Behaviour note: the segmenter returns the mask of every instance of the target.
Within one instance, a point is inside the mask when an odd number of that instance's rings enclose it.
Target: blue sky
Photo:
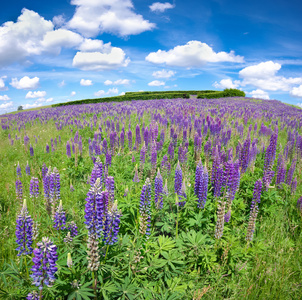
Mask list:
[[[224,0],[194,1],[176,1],[162,2],[137,0],[108,0],[24,1],[3,2],[0,13],[0,114],[15,110],[19,105],[28,108],[80,99],[120,95],[128,91],[210,89],[239,88],[246,92],[247,96],[268,99],[275,99],[302,106],[302,24],[300,20],[302,13],[302,4],[298,1],[254,1]]]

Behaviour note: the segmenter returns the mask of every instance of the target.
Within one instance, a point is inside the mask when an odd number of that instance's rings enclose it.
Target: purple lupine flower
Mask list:
[[[131,129],[129,129],[128,134],[128,144],[129,150],[132,150],[132,133]]]
[[[170,160],[170,161],[174,159],[174,147],[172,141],[169,145],[168,149],[168,153]]]
[[[206,167],[203,167],[201,161],[199,161],[199,162],[196,169],[195,182],[195,187],[194,192],[195,190],[195,194],[198,198],[197,203],[198,208],[203,209],[205,205],[207,199],[208,187],[208,172]]]
[[[108,152],[107,150],[106,157],[106,164],[107,168],[109,166],[111,166],[112,162],[112,155],[110,149]]]
[[[108,146],[107,141],[104,137],[104,139],[102,143],[104,153],[103,151],[103,153],[106,154],[107,152]]]
[[[104,227],[104,235],[103,240],[106,245],[112,245],[118,241],[117,236],[119,231],[119,227],[121,214],[117,207],[117,201],[115,201],[112,206],[108,211],[106,215],[106,217]]]
[[[121,131],[120,135],[121,147],[124,148],[124,142],[125,136],[124,131]]]
[[[163,205],[163,179],[160,173],[160,172],[159,168],[158,171],[157,175],[155,179],[154,187],[155,199],[155,205],[157,209],[162,209]]]
[[[28,163],[28,160],[27,163],[25,170],[26,171],[26,175],[29,175],[30,177],[30,167]]]
[[[163,157],[161,164],[162,170],[165,172],[170,173],[171,169],[171,166],[169,162],[168,163],[168,158],[166,154]]]
[[[33,279],[33,284],[38,287],[41,291],[44,285],[48,286],[52,286],[53,283],[56,279],[55,274],[57,270],[56,263],[58,258],[57,253],[57,246],[53,244],[53,242],[47,237],[43,237],[41,242],[37,243],[38,248],[34,249],[33,254],[34,252],[33,262],[34,264],[31,270],[33,274],[29,276]]]
[[[151,184],[149,178],[147,178],[142,190],[140,198],[139,210],[140,214],[140,230],[139,228],[140,233],[147,236],[147,239],[150,233],[151,221]]]
[[[91,171],[90,184],[92,186],[94,186],[95,182],[96,182],[97,178],[100,178],[101,190],[103,185],[104,180],[103,175],[103,165],[101,161],[98,156],[94,165],[92,172]]]
[[[269,171],[266,171],[263,175],[263,186],[266,191],[267,191],[274,176],[275,172],[273,171],[267,170]]]
[[[270,143],[266,151],[264,162],[264,173],[271,170],[274,163],[276,152],[277,143],[278,135],[278,130],[276,127],[276,130],[272,135],[270,139]]]
[[[109,194],[109,198],[111,205],[113,204],[114,200],[114,192],[115,190],[114,183],[115,185],[114,178],[113,176],[108,176],[106,179],[105,185],[106,189],[107,190]]]
[[[62,200],[60,200],[60,203],[56,211],[54,218],[54,222],[53,227],[57,229],[58,230],[64,230],[66,227],[66,218],[65,211],[63,209],[62,204]]]
[[[144,133],[144,141],[147,148],[148,148],[149,136],[148,128],[145,128]]]
[[[109,192],[101,192],[101,187],[99,178],[98,177],[93,187],[91,187],[87,194],[85,208],[85,223],[88,230],[88,235],[95,236],[100,236],[103,230],[103,222],[108,206],[109,196]]]
[[[71,150],[70,143],[71,142],[67,141],[66,146],[66,153],[67,157],[69,157],[70,159],[71,155]]]
[[[245,173],[248,167],[250,159],[250,147],[251,141],[249,133],[248,136],[243,145],[243,147],[240,154],[240,164],[241,170],[244,174]]]
[[[139,178],[137,165],[136,164],[135,170],[135,174],[133,180],[133,182],[139,182],[140,181]]]
[[[78,228],[75,222],[73,221],[71,221],[68,225],[68,227],[67,228],[70,233],[71,237],[74,237],[78,235]]]
[[[21,166],[20,168],[19,161],[16,169],[17,177],[22,177],[21,170]]]
[[[39,182],[38,178],[32,177],[31,181],[30,182],[30,197],[33,197],[38,198],[39,196]]]
[[[16,223],[16,229],[15,233],[16,235],[16,243],[18,244],[18,248],[15,249],[18,251],[18,256],[31,254],[33,250],[32,245],[33,233],[32,231],[33,221],[31,217],[28,213],[27,207],[26,205],[26,201],[24,198],[23,206],[20,213],[17,218]]]
[[[52,200],[52,201],[61,199],[60,198],[60,190],[61,186],[60,181],[60,175],[56,167],[55,166],[52,173],[50,173],[49,182],[49,191],[50,197]]]
[[[39,293],[37,291],[33,291],[29,293],[26,298],[28,300],[39,300],[40,296],[39,298]]]
[[[141,165],[144,165],[145,163],[145,158],[147,150],[145,141],[141,149],[140,154],[140,161]]]
[[[34,156],[34,151],[32,146],[30,143],[30,156]]]
[[[222,164],[220,164],[215,170],[215,175],[213,181],[213,193],[214,197],[220,197],[221,193],[221,191],[223,183],[223,178],[224,172]]]
[[[48,171],[48,168],[47,168],[45,163],[43,163],[42,168],[42,178],[44,178]]]
[[[297,177],[296,177],[292,180],[291,185],[291,193],[292,195],[295,194],[297,186]]]
[[[229,222],[231,215],[231,211],[229,210],[224,216],[224,222],[227,223]]]
[[[138,145],[142,144],[141,143],[141,142],[140,127],[138,123],[136,126],[136,145],[138,150]]]
[[[175,184],[174,182],[175,194],[176,192],[179,196],[180,194],[180,193],[182,185],[182,180],[183,180],[182,176],[182,172],[179,162],[179,160],[175,171]]]
[[[151,162],[152,168],[156,168],[157,160],[157,154],[156,143],[157,142],[153,141],[151,147]]]
[[[287,173],[286,182],[286,184],[291,185],[292,180],[296,166],[296,160],[294,160],[291,165]]]
[[[135,161],[135,157],[136,156],[132,155],[132,163],[136,162]]]
[[[167,196],[169,195],[169,193],[167,183],[167,178],[165,181],[165,184],[163,188],[163,194]]]
[[[297,207],[302,215],[302,197],[300,197],[297,201]]]
[[[176,194],[177,200],[176,204],[181,207],[184,207],[186,203],[187,196],[186,191],[185,180],[183,180],[179,194]],[[183,201],[178,201],[181,199]]]
[[[49,146],[47,142],[46,147],[46,153],[49,153]]]
[[[253,193],[253,197],[251,205],[250,214],[247,232],[246,239],[248,241],[252,241],[253,236],[255,229],[255,224],[258,212],[258,205],[260,202],[262,186],[262,182],[260,179],[255,182],[255,184]]]
[[[15,184],[16,190],[16,197],[22,204],[23,193],[23,189],[21,181],[18,179],[17,179]]]

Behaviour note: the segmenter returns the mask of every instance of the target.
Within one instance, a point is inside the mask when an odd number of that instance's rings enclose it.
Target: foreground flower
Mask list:
[[[160,173],[160,172],[159,168],[158,171],[157,175],[155,179],[154,187],[155,195],[155,205],[157,209],[162,209],[163,205],[163,179]]]
[[[53,244],[51,240],[47,237],[43,237],[41,242],[37,243],[38,248],[34,249],[33,254],[34,252],[33,262],[34,264],[31,270],[34,274],[30,275],[33,280],[33,284],[37,286],[41,290],[45,284],[47,286],[52,286],[53,282],[56,280],[55,273],[57,271],[56,262],[58,258],[57,253],[57,246]]]
[[[17,218],[16,223],[17,223],[16,227],[16,231],[15,233],[17,238],[16,242],[19,246],[16,250],[20,253],[16,254],[19,256],[23,254],[24,255],[31,254],[33,249],[32,246],[33,233],[32,231],[33,221],[31,217],[28,213],[27,207],[26,204],[26,200],[24,200],[23,206],[20,213]]]
[[[60,200],[60,203],[55,214],[54,219],[54,225],[52,226],[58,230],[64,230],[66,227],[66,218],[65,211],[63,209],[62,204],[62,200]]]
[[[140,200],[139,210],[140,214],[140,228],[139,230],[141,234],[148,236],[150,234],[151,220],[151,184],[149,178],[147,178],[145,184],[142,189]]]
[[[117,237],[119,230],[119,226],[121,214],[117,207],[117,202],[116,200],[109,210],[106,216],[106,219],[104,225],[104,236],[103,240],[106,245],[112,245],[118,241]]]

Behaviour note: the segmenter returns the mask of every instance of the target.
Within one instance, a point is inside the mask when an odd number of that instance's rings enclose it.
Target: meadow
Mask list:
[[[302,153],[302,110],[274,100],[264,100],[240,97],[216,99],[173,99],[96,103],[54,107],[0,116],[0,299],[7,299],[196,299],[301,299],[302,197],[301,157]]]

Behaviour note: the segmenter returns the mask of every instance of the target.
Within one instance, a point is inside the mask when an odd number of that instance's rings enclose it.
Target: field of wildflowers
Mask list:
[[[102,103],[56,107],[1,116],[0,143],[0,298],[5,299],[250,299],[301,299],[302,197],[301,159],[302,151],[302,110],[274,100],[259,100],[233,97],[220,99],[181,99]]]

